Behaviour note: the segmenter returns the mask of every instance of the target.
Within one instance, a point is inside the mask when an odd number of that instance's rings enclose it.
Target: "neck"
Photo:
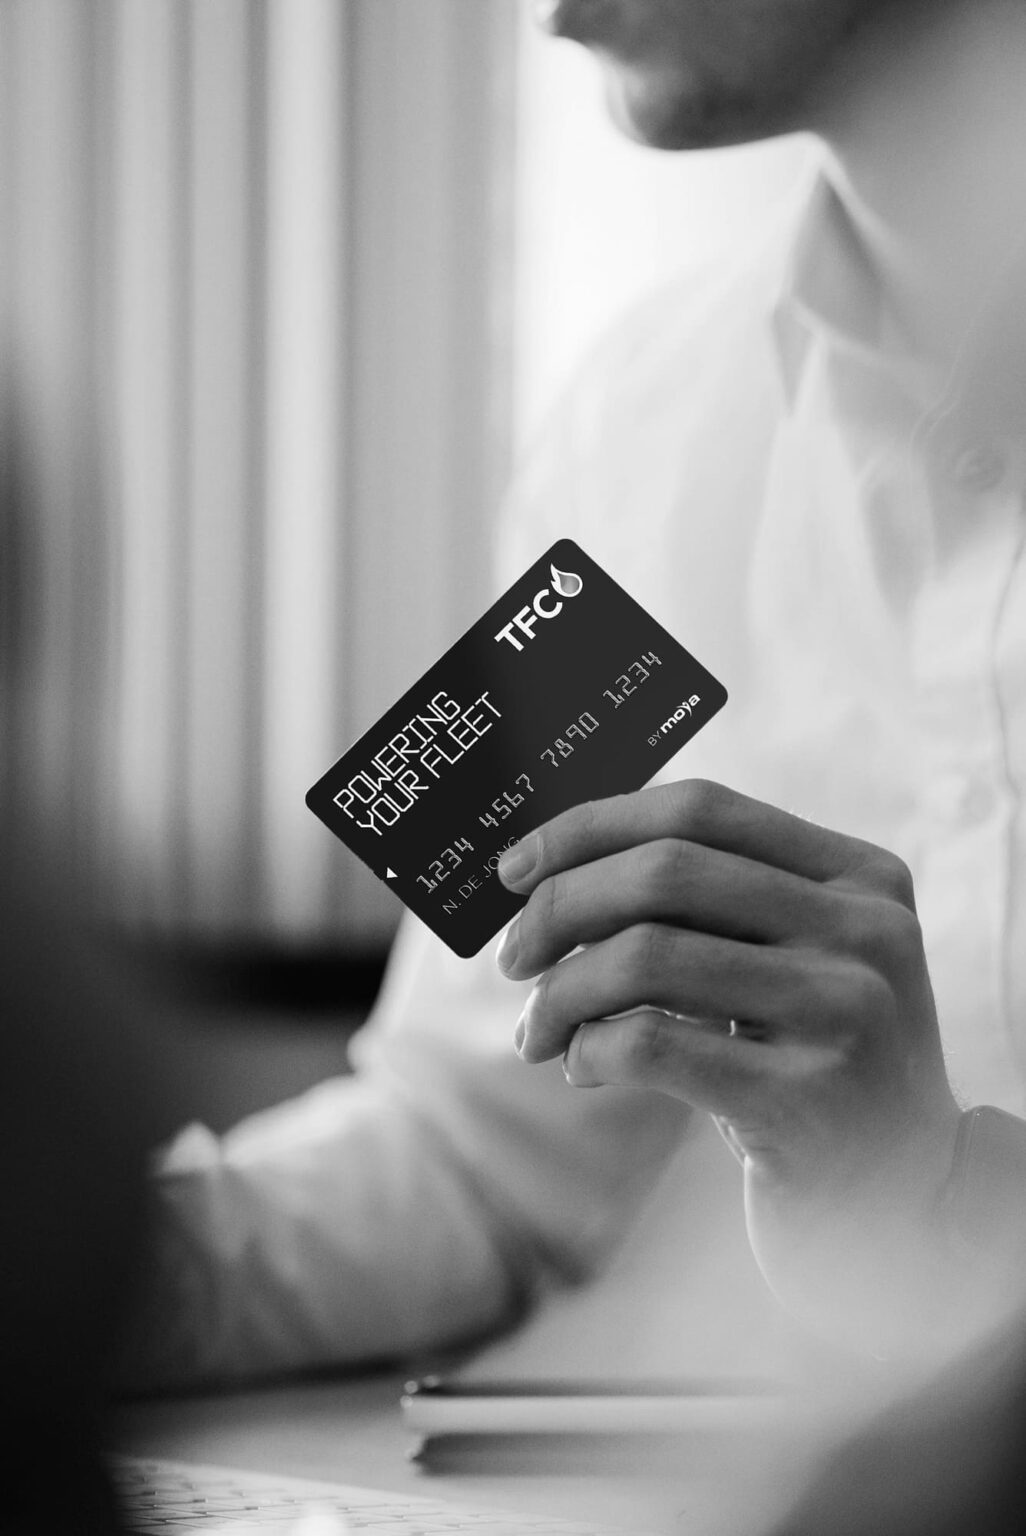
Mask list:
[[[911,0],[885,7],[845,64],[845,79],[832,81],[831,105],[821,113],[823,130],[874,232],[891,298],[925,351],[943,358],[956,352],[974,315],[1007,275],[1014,258],[1026,259],[1026,5],[1022,0]]]

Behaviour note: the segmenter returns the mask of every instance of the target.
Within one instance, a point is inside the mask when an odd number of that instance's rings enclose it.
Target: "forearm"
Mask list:
[[[151,1269],[122,1376],[131,1387],[153,1387],[389,1357],[477,1336],[511,1321],[544,1287],[588,1276],[619,1240],[689,1124],[687,1106],[655,1094],[641,1108],[635,1090],[578,1096],[568,1088],[558,1064],[528,1075],[511,1049],[518,990],[500,977],[488,952],[473,962],[457,961],[419,925],[405,924],[400,933],[374,1018],[353,1044],[357,1076],[328,1082],[304,1098],[253,1117],[219,1140],[201,1132],[155,1180]]]
[[[528,1287],[489,1212],[421,1120],[395,1110],[372,1085],[340,1079],[317,1090],[316,1102],[279,1108],[277,1129],[263,1125],[256,1146],[251,1126],[220,1140],[195,1126],[181,1138],[152,1179],[150,1254],[120,1373],[128,1390],[168,1389],[321,1366],[400,1357],[427,1345],[453,1341],[498,1327],[521,1307]]]
[[[305,1104],[283,1106],[220,1140],[195,1131],[191,1166],[166,1168],[155,1180],[150,1265],[119,1376],[122,1387],[134,1391],[162,1390],[320,1366],[406,1357],[419,1350],[467,1341],[511,1324],[544,1289],[588,1277],[622,1237],[682,1132],[686,1118],[672,1101],[655,1099],[639,1125],[636,1097],[611,1092],[585,1105],[570,1094],[557,1067],[529,1081],[514,1061],[510,1069],[531,1092],[533,1117],[505,1095],[501,1070],[480,1097],[476,1116],[444,1103],[427,1117],[385,1078],[346,1079],[323,1085]]]

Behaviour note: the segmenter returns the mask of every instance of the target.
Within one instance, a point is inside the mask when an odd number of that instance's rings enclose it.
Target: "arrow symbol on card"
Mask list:
[[[397,878],[395,870],[394,872],[389,866],[386,870],[386,879],[392,879]]]

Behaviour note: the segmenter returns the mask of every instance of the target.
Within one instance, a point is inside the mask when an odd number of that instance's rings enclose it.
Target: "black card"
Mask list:
[[[543,555],[429,671],[308,791],[307,804],[458,956],[471,957],[523,907],[525,898],[506,891],[494,872],[500,854],[528,832],[572,805],[641,788],[726,702],[726,691],[683,647],[572,541],[562,539]]]

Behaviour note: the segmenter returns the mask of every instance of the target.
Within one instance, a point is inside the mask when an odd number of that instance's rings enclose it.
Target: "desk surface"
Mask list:
[[[403,1377],[392,1374],[135,1405],[122,1411],[116,1429],[116,1448],[125,1452],[348,1483],[393,1492],[534,1513],[677,1533],[681,1536],[760,1536],[786,1507],[807,1474],[811,1455],[790,1436],[772,1435],[754,1445],[751,1438],[711,1431],[682,1439],[679,1459],[658,1469],[620,1467],[613,1475],[571,1467],[524,1470],[479,1468],[458,1474],[423,1472],[408,1461],[409,1438],[400,1421],[397,1403]]]

